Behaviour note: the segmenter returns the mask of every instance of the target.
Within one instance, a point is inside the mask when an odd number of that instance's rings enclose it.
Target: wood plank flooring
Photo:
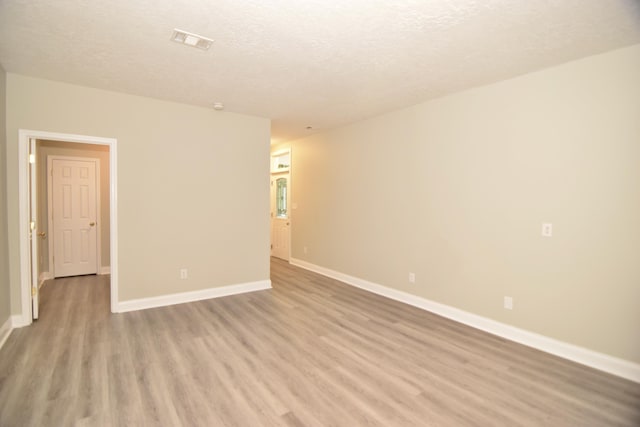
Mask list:
[[[117,315],[109,314],[109,276],[57,279],[43,287],[41,319],[30,327],[14,330],[0,353],[0,426],[452,426],[640,426],[640,385],[502,339],[275,260],[271,261],[273,290]]]

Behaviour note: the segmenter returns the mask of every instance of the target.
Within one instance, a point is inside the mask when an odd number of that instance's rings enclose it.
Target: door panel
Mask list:
[[[96,220],[97,216],[96,203],[96,187],[97,183],[95,162],[79,160],[67,160],[55,159],[52,163],[52,183],[54,270],[55,277],[61,277],[97,273],[97,235]]]
[[[289,177],[287,173],[286,175],[273,175],[271,181],[271,255],[282,259],[289,260],[290,228],[289,203]]]

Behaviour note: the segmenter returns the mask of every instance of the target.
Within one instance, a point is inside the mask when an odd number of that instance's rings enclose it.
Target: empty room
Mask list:
[[[640,2],[633,0],[575,0],[293,1],[163,0],[159,1],[1,0],[0,13],[0,426],[640,426]]]

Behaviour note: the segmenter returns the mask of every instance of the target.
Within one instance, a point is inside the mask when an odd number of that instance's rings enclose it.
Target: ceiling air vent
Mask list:
[[[174,29],[173,36],[172,34],[171,40],[185,45],[198,48],[204,50],[208,50],[212,44],[213,40],[202,36],[177,29]]]

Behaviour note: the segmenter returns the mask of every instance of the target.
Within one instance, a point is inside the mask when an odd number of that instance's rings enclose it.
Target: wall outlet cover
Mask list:
[[[513,308],[513,298],[508,296],[505,296],[504,299],[504,308],[510,310],[514,309]]]

